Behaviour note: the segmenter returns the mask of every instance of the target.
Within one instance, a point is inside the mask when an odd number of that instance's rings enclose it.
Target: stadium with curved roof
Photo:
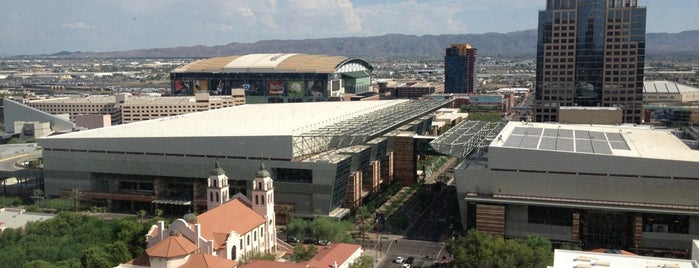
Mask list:
[[[370,91],[372,67],[366,60],[341,56],[314,55],[290,53],[277,53],[275,54],[251,54],[220,57],[198,60],[175,69],[170,74],[172,95],[191,95],[204,92],[214,95],[230,95],[233,88],[241,88],[245,90],[247,103],[292,102],[321,101],[347,94],[364,93]]]

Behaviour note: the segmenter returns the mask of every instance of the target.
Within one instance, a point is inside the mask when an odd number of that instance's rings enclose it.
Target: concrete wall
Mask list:
[[[602,109],[581,107],[572,109],[567,107],[566,108],[562,108],[558,109],[558,122],[562,123],[575,124],[623,124],[623,111],[620,109]]]
[[[68,120],[68,119],[53,115],[8,99],[3,99],[5,132],[10,133],[16,133],[22,129],[14,129],[14,121],[29,121],[50,122],[54,131],[62,132],[72,130],[76,125]]]

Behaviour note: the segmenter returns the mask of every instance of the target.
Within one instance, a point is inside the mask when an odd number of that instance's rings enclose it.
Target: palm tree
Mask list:
[[[365,236],[366,228],[367,226],[366,221],[370,214],[368,210],[365,206],[361,206],[357,209],[356,216],[359,221],[357,224],[358,228],[360,229],[360,233],[362,237],[362,247],[366,246],[365,245]]]

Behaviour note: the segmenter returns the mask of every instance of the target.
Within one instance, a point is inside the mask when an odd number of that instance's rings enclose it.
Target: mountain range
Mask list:
[[[358,57],[387,56],[411,56],[440,57],[444,54],[445,48],[454,43],[468,43],[477,48],[479,56],[528,56],[533,58],[536,54],[537,30],[522,31],[505,33],[462,34],[426,35],[422,36],[395,34],[367,37],[354,37],[296,40],[268,40],[251,43],[230,43],[225,45],[209,46],[202,45],[186,47],[160,48],[107,52],[61,52],[51,55],[59,57],[95,58],[172,58],[176,57],[197,58],[203,58],[255,53],[297,53],[339,55]],[[699,55],[699,30],[676,33],[647,33],[646,38],[647,55],[674,54],[688,53],[692,55]]]

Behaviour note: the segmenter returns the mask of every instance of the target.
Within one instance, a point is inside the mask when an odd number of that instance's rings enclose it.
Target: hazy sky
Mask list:
[[[62,51],[92,51],[97,52],[199,45],[222,45],[234,42],[246,43],[272,39],[305,39],[356,36],[372,36],[393,33],[420,35],[498,32],[509,32],[537,28],[538,10],[545,8],[545,0],[0,0],[0,56],[46,54]],[[648,8],[647,32],[678,32],[688,30],[699,30],[699,0],[638,0]]]

